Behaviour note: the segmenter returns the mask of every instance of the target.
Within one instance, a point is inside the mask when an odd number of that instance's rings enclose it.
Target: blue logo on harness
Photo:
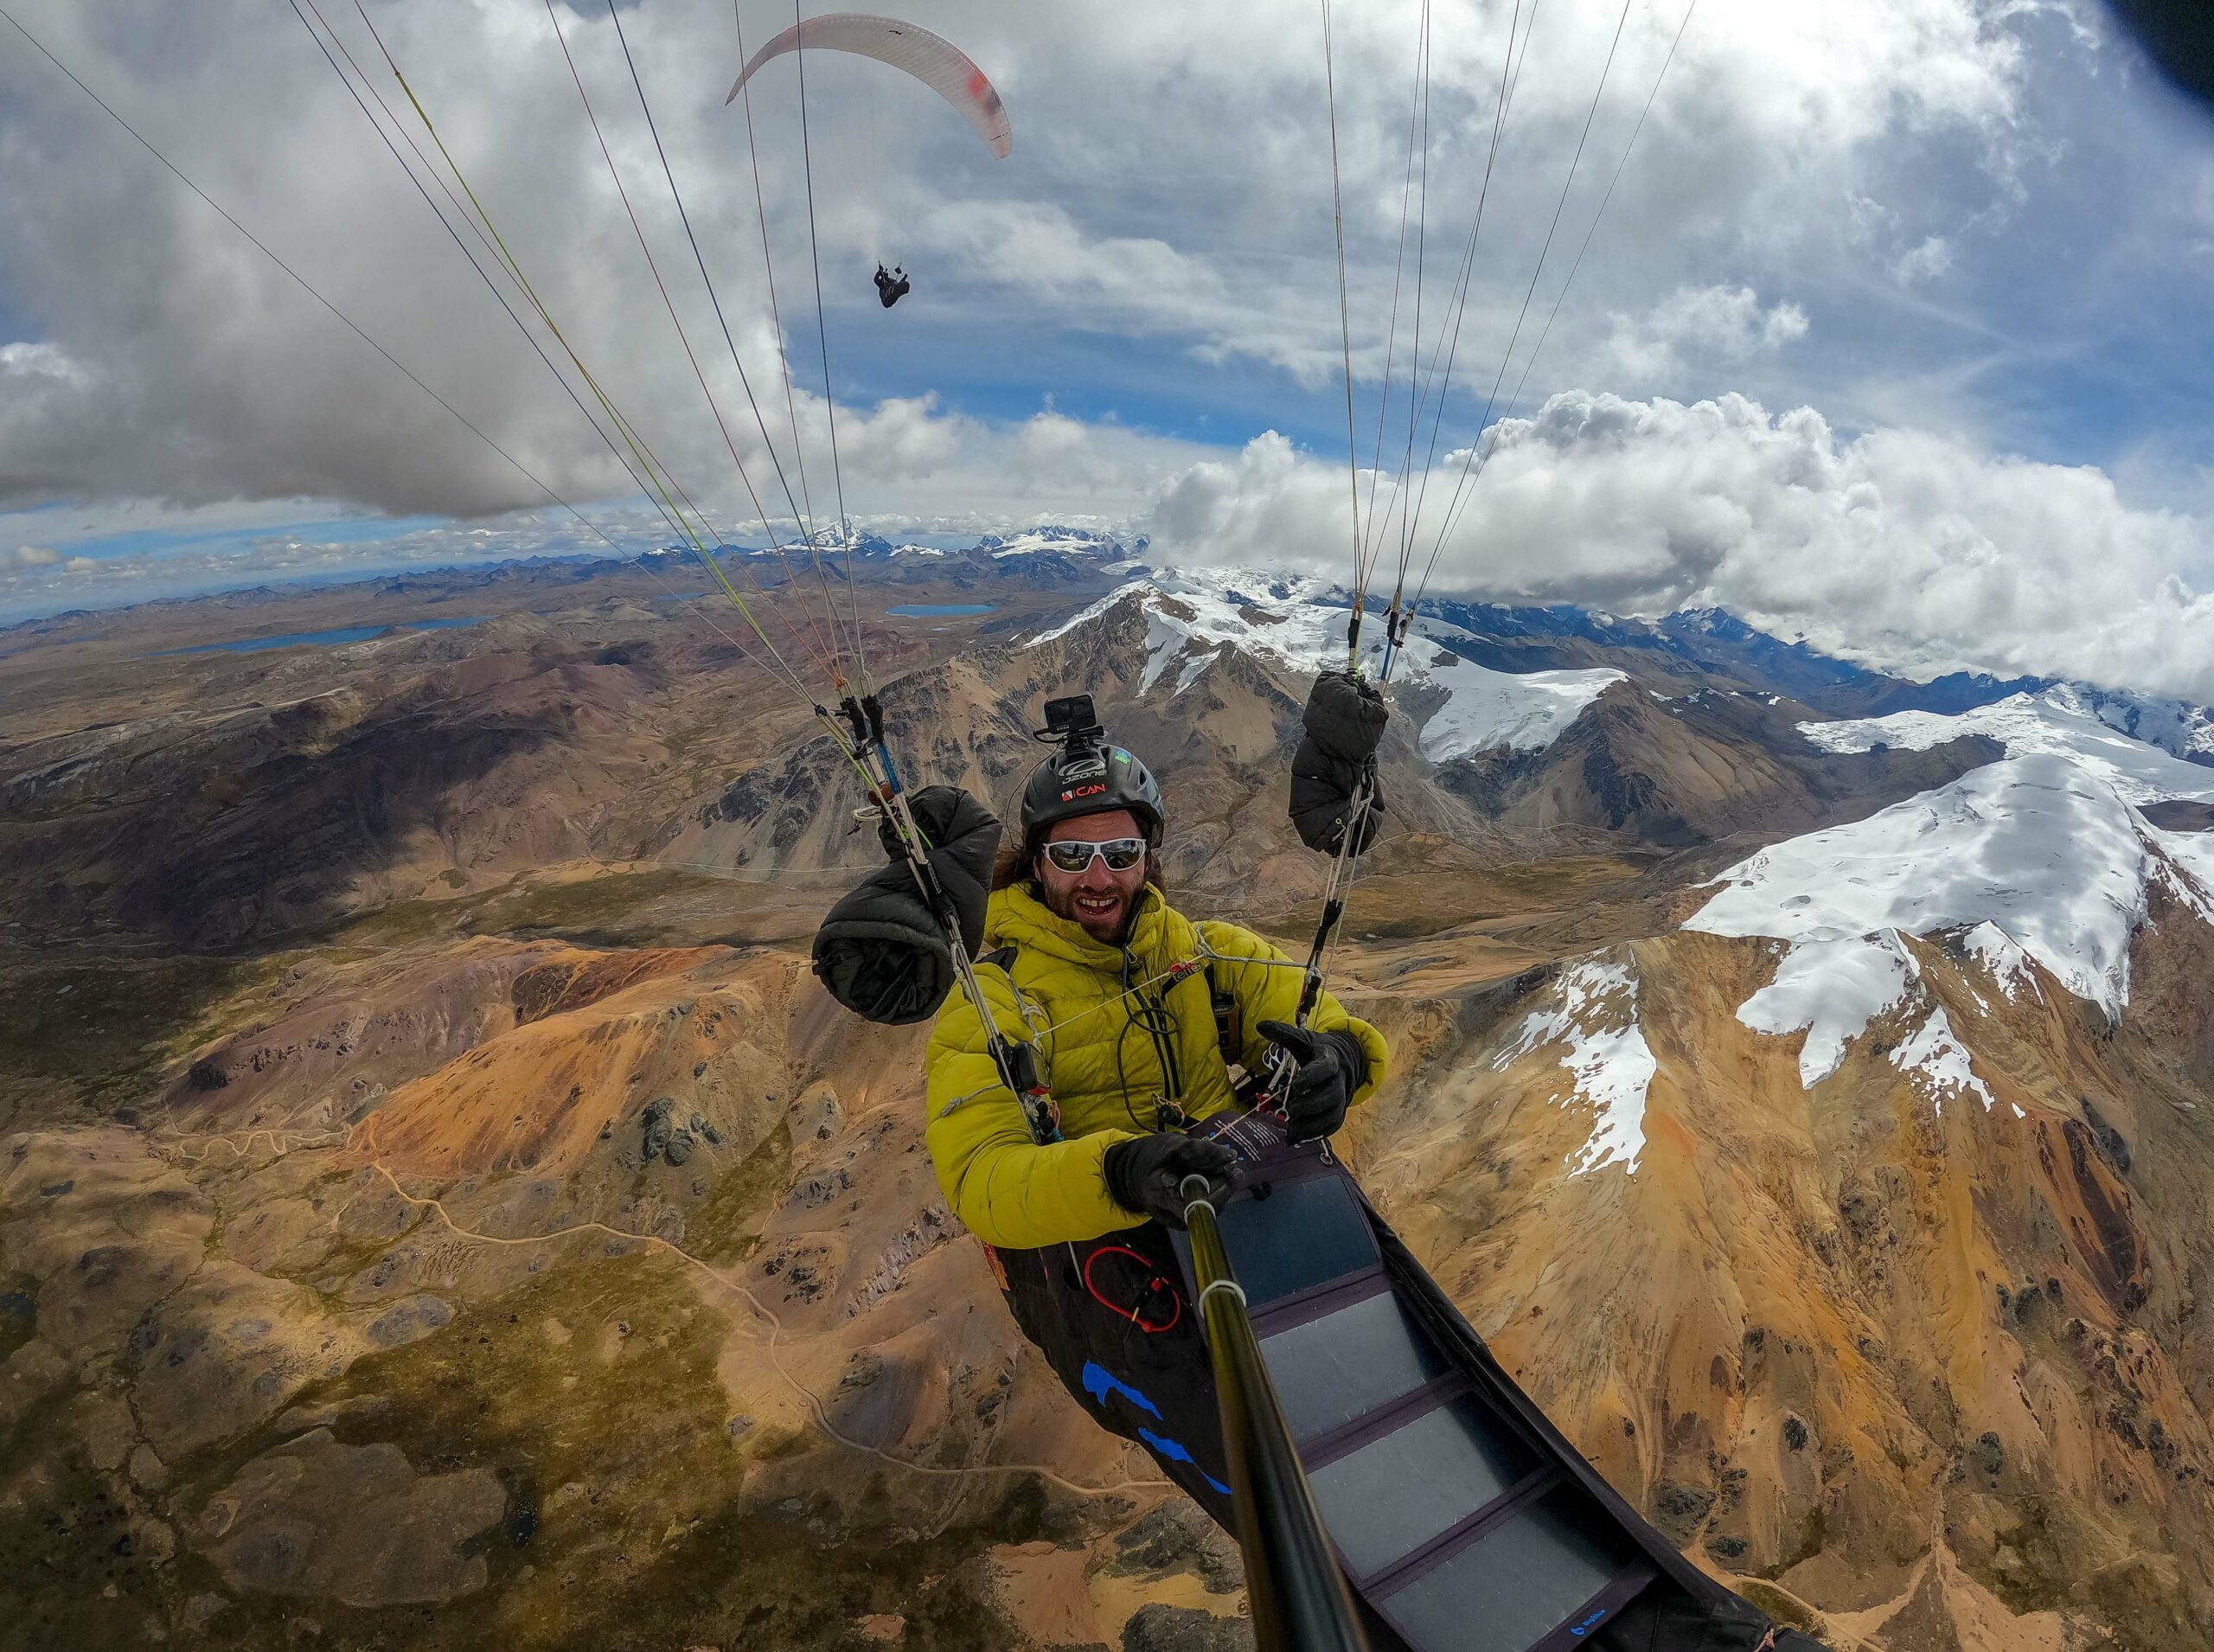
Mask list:
[[[1081,1374],[1082,1384],[1086,1393],[1097,1403],[1104,1404],[1110,1393],[1119,1393],[1134,1405],[1158,1419],[1165,1420],[1158,1407],[1143,1393],[1121,1380],[1096,1362],[1087,1361]]]
[[[1080,1375],[1085,1392],[1102,1406],[1110,1394],[1119,1394],[1133,1406],[1160,1420],[1166,1420],[1157,1405],[1145,1394],[1120,1380],[1096,1362],[1087,1361]],[[1171,1461],[1190,1463],[1219,1495],[1231,1495],[1231,1489],[1200,1466],[1187,1446],[1140,1426],[1138,1433],[1142,1442],[1161,1457]]]
[[[1610,1609],[1603,1608],[1582,1622],[1571,1627],[1570,1632],[1572,1636],[1578,1638],[1585,1636],[1609,1614]]]
[[[1156,1436],[1150,1431],[1141,1427],[1138,1431],[1142,1441],[1162,1456],[1171,1460],[1191,1463],[1219,1495],[1230,1495],[1232,1489],[1217,1480],[1197,1464],[1188,1450],[1180,1443]]]

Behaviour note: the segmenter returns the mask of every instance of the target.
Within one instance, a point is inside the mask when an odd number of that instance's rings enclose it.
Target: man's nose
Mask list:
[[[1088,888],[1103,889],[1112,886],[1113,879],[1105,864],[1104,856],[1095,852],[1079,880],[1081,884]]]

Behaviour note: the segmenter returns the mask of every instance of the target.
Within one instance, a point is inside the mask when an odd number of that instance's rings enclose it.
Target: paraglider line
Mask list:
[[[795,467],[798,474],[807,533],[811,545],[816,543],[816,527],[804,461],[804,448],[797,415],[792,374],[775,281],[756,138],[751,108],[750,84],[741,83],[740,90],[757,207],[767,288],[777,343],[777,356],[785,392],[794,446]],[[733,0],[733,13],[739,55],[743,60],[745,53],[741,10],[743,0]]]
[[[1421,118],[1425,95],[1430,3],[1424,0],[1417,48],[1415,85],[1411,97],[1409,131],[1403,179],[1402,214],[1396,253],[1392,304],[1387,326],[1387,349],[1370,473],[1370,482],[1361,539],[1361,554],[1373,566],[1370,548],[1376,538],[1375,503],[1380,473],[1381,450],[1390,399],[1396,348],[1397,319],[1400,307],[1405,249],[1413,196],[1417,127]],[[1418,266],[1415,339],[1410,353],[1418,355],[1420,279]],[[1424,125],[1424,195],[1426,200],[1426,122]],[[1411,368],[1411,407],[1413,391]]]
[[[724,543],[710,522],[669,474],[582,361],[528,279],[460,168],[371,20],[362,0],[354,0],[356,10],[399,86],[468,201],[482,234],[489,236],[502,266],[573,364],[614,427],[638,460],[686,539],[704,556],[705,543],[669,495],[674,486],[709,535]],[[733,590],[733,599],[752,623],[752,615]],[[718,568],[716,577],[729,589]]]
[[[1505,126],[1528,54],[1538,10],[1538,0],[1532,0],[1530,23],[1521,29],[1522,48],[1519,57],[1513,47],[1522,5],[1516,0],[1502,64],[1501,86],[1479,199],[1449,304],[1455,311],[1449,341],[1441,323],[1441,339],[1434,350],[1416,417],[1424,407],[1432,409],[1432,432],[1426,448],[1424,469],[1418,480],[1412,478],[1411,459],[1398,485],[1414,490],[1411,511],[1401,498],[1403,542],[1394,600],[1403,587],[1425,503],[1430,474],[1435,464],[1446,398],[1449,393],[1473,279],[1474,263]],[[1437,397],[1433,407],[1430,392],[1435,386]],[[1444,359],[1443,377],[1438,373],[1440,355]]]
[[[1362,531],[1350,351],[1350,334],[1342,208],[1334,98],[1334,75],[1330,0],[1321,0],[1333,181],[1334,220],[1341,325],[1341,346],[1348,437],[1348,471],[1354,556],[1354,617],[1348,637],[1348,669],[1357,670],[1359,619],[1366,585],[1362,566]]]
[[[573,515],[589,531],[626,558],[620,544],[430,386],[305,279],[298,272],[170,160],[7,10],[0,6],[0,16],[172,175],[345,327],[549,498]]]
[[[1409,359],[1410,387],[1408,439],[1395,495],[1405,486],[1419,416],[1415,379],[1419,362],[1426,253],[1426,233],[1431,42],[1430,0],[1424,0],[1423,16],[1422,123],[1420,190],[1417,212],[1417,251],[1414,337]],[[1408,556],[1407,541],[1409,525],[1403,511],[1401,522],[1401,579]],[[1387,672],[1392,644],[1388,637],[1385,658]]]
[[[797,522],[799,514],[798,506],[762,416],[709,272],[663,144],[614,0],[609,5],[611,22],[667,182],[720,328],[752,407],[766,447]]]
[[[1691,0],[1655,80],[1586,233],[1568,274],[1506,407],[1510,411],[1519,403],[1536,360],[1547,339],[1621,178],[1698,4],[1698,0]],[[1442,529],[1440,544],[1466,514],[1468,502],[1464,501],[1458,516],[1449,516]],[[1496,433],[1471,483],[1470,496],[1497,444]]]
[[[671,588],[638,554],[629,552],[605,529],[563,496],[397,358],[159,150],[10,13],[0,6],[0,15],[175,177],[345,327],[456,420],[625,560],[631,561],[663,587]],[[752,660],[752,655],[680,592],[673,592],[743,657]]]
[[[496,247],[502,263],[577,370],[615,429],[642,466],[691,549],[733,603],[763,646],[785,674],[795,694],[811,705],[815,702],[799,676],[783,657],[753,612],[669,494],[672,488],[717,544],[728,550],[727,543],[617,407],[582,360],[528,280],[380,35],[360,0],[355,0],[357,12],[415,113],[470,204],[482,229]],[[741,570],[766,602],[767,596],[750,567],[741,561]]]
[[[853,538],[842,489],[842,477],[835,427],[835,399],[831,380],[820,272],[819,253],[812,170],[804,61],[804,31],[798,33],[795,48],[811,265],[827,414],[841,544],[846,553],[846,576],[851,604],[855,649],[864,683],[873,691],[867,668],[858,610],[858,588],[853,574]],[[801,30],[800,0],[795,0],[795,30]]]
[[[1482,432],[1490,423],[1492,413],[1557,232],[1597,113],[1633,0],[1625,0],[1589,112],[1520,309],[1481,419],[1446,509],[1439,537],[1434,545],[1417,592],[1424,590],[1444,541],[1444,527],[1450,525],[1469,482],[1471,468],[1481,443]]]
[[[313,0],[304,1],[353,70],[362,84],[358,88],[331,54],[329,46],[301,11],[298,0],[292,0],[292,9],[320,49],[323,56],[392,154],[460,250],[544,365],[553,375],[646,498],[681,539],[686,536],[685,524],[669,514],[669,510],[642,478],[633,464],[587,408],[567,378],[562,375],[486,269],[467,246],[445,215],[426,189],[419,177],[406,162],[362,97],[364,88],[435,182],[490,253],[494,249],[473,218],[470,217],[447,183],[388,106],[340,36]],[[573,507],[566,507],[623,557],[636,563],[639,569],[689,608],[702,622],[742,658],[767,669],[765,663],[717,623],[686,593],[677,590],[654,570],[643,554],[629,553]],[[790,687],[805,701],[812,701],[803,682],[771,647],[768,651],[777,667],[784,669]],[[799,634],[787,614],[785,623],[797,637]]]
[[[1415,371],[1422,363],[1422,296],[1424,292],[1424,266],[1430,234],[1430,0],[1424,0],[1422,10],[1422,192],[1415,208],[1415,341],[1406,360],[1406,453],[1399,458],[1399,477],[1392,490],[1396,497],[1406,485],[1406,475],[1415,463],[1415,426],[1422,423],[1422,405],[1415,397]],[[1409,523],[1405,510],[1399,514],[1399,579],[1405,581]],[[1391,637],[1384,642],[1384,671],[1391,674]],[[1385,507],[1383,524],[1391,527],[1391,507]]]
[[[361,91],[339,67],[336,59],[332,57],[330,48],[301,11],[298,0],[292,0],[292,9],[317,45],[325,60],[338,75],[360,108],[406,173],[411,182],[430,206],[435,215],[481,278],[484,280],[494,296],[549,371],[555,378],[602,441],[630,476],[632,480],[671,528],[681,537],[682,527],[654,496],[651,491],[628,459],[592,415],[567,379],[561,374],[527,326],[516,313],[505,295],[461,238],[445,213],[431,197],[414,171],[399,154],[389,135],[369,111],[361,94]],[[385,112],[386,117],[414,151],[425,168],[445,192],[458,212],[462,210],[459,202],[453,199],[451,189],[415,144],[412,137],[396,118],[368,79],[362,71],[341,37],[336,35],[315,3],[315,0],[306,0],[309,10],[314,11],[317,18],[331,35],[331,41],[336,43],[340,52],[353,67],[356,74],[360,75],[370,95]],[[467,220],[464,213],[464,219],[477,234],[480,243],[483,240],[482,230],[477,230],[473,221]],[[622,547],[616,546],[619,553]]]
[[[545,0],[548,17],[594,133],[595,138],[673,326],[758,519],[782,564],[784,548],[765,512],[689,341],[612,158],[593,106],[567,44],[552,0]],[[801,605],[818,644],[825,639],[803,599]],[[842,688],[842,675],[833,663],[829,670],[835,683]],[[835,611],[832,615],[834,637],[829,645],[835,654]]]
[[[801,521],[800,511],[784,468],[765,426],[765,422],[740,357],[677,185],[620,20],[615,0],[608,0],[611,17],[667,180],[717,318],[768,452],[796,523]],[[836,610],[816,556],[815,567],[834,631],[837,621]],[[796,425],[794,439],[797,447],[797,435]]]

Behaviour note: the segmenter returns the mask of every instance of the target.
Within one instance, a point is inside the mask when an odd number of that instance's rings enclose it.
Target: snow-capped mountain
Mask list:
[[[2214,773],[2121,730],[2098,712],[2129,702],[2121,695],[2098,701],[2070,685],[2057,685],[1951,715],[1911,710],[1875,719],[1799,725],[1807,740],[1829,752],[1925,751],[1973,735],[1997,741],[2006,756],[1955,781],[1859,820],[1776,843],[1731,867],[1685,928],[1717,935],[1775,938],[1787,944],[1771,981],[1739,1006],[1740,1021],[1776,1037],[1804,1034],[1798,1065],[1806,1088],[1828,1079],[1873,1021],[1912,1001],[1922,1005],[1911,1034],[1892,1049],[1894,1065],[1922,1071],[1935,1098],[1965,1092],[1993,1104],[1944,1008],[1923,989],[1916,940],[1941,938],[1976,961],[2006,999],[2045,978],[2117,1021],[2129,999],[2132,947],[2164,895],[2179,909],[2214,924],[2214,842],[2154,827],[2141,810],[2162,801],[2214,798]],[[2194,723],[2181,715],[2133,719],[2133,726],[2191,742]]]
[[[2214,769],[2185,759],[2185,753],[2199,752],[2214,761],[2204,710],[2174,701],[2148,702],[2061,684],[1951,715],[1909,710],[1878,718],[1800,724],[1801,731],[1813,744],[1832,752],[1865,752],[1882,746],[1919,751],[1967,736],[1981,735],[2001,743],[2010,759],[2048,752],[2097,772],[2130,802],[2214,797]]]
[[[1148,542],[1142,535],[1128,547],[1117,535],[1102,531],[1050,524],[1042,524],[1013,535],[985,535],[976,543],[976,551],[998,559],[1048,552],[1078,556],[1117,560],[1130,554],[1142,554]]]
[[[1065,635],[1127,602],[1143,609],[1149,631],[1142,692],[1170,680],[1172,695],[1181,695],[1197,682],[1225,650],[1233,648],[1304,674],[1345,667],[1352,610],[1340,588],[1312,576],[1211,569],[1136,578],[1031,640],[1040,644]],[[1525,751],[1546,747],[1608,688],[1628,676],[1614,669],[1513,672],[1489,669],[1456,650],[1480,648],[1482,639],[1440,618],[1419,618],[1390,669],[1403,706],[1421,706],[1419,749],[1434,764],[1499,748]],[[1382,677],[1385,666],[1382,619],[1371,618],[1362,637],[1362,664],[1373,676]]]
[[[1896,932],[1919,935],[1991,927],[2038,963],[2067,989],[2117,1015],[2128,996],[2128,945],[2159,887],[2214,920],[2214,904],[2200,880],[2206,852],[2193,836],[2159,831],[2133,806],[2132,783],[2103,760],[2046,752],[2003,759],[1862,820],[1788,841],[1756,853],[1718,878],[1718,892],[1685,925],[1714,934],[1775,936],[1794,944],[1830,947]],[[1851,979],[1868,974],[1865,960],[1835,951],[1824,954],[1837,966],[1827,983],[1847,1000],[1861,996]],[[1802,962],[1793,973],[1814,986],[1811,967]]]

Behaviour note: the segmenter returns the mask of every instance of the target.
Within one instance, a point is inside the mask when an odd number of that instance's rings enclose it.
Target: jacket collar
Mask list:
[[[1124,950],[1094,940],[1079,925],[1055,914],[1019,883],[993,893],[989,904],[984,941],[985,948],[1011,944],[1020,951],[1036,951],[1120,980]],[[1190,925],[1168,905],[1159,890],[1148,884],[1138,898],[1136,913],[1126,938],[1125,948],[1145,964],[1154,967]]]

